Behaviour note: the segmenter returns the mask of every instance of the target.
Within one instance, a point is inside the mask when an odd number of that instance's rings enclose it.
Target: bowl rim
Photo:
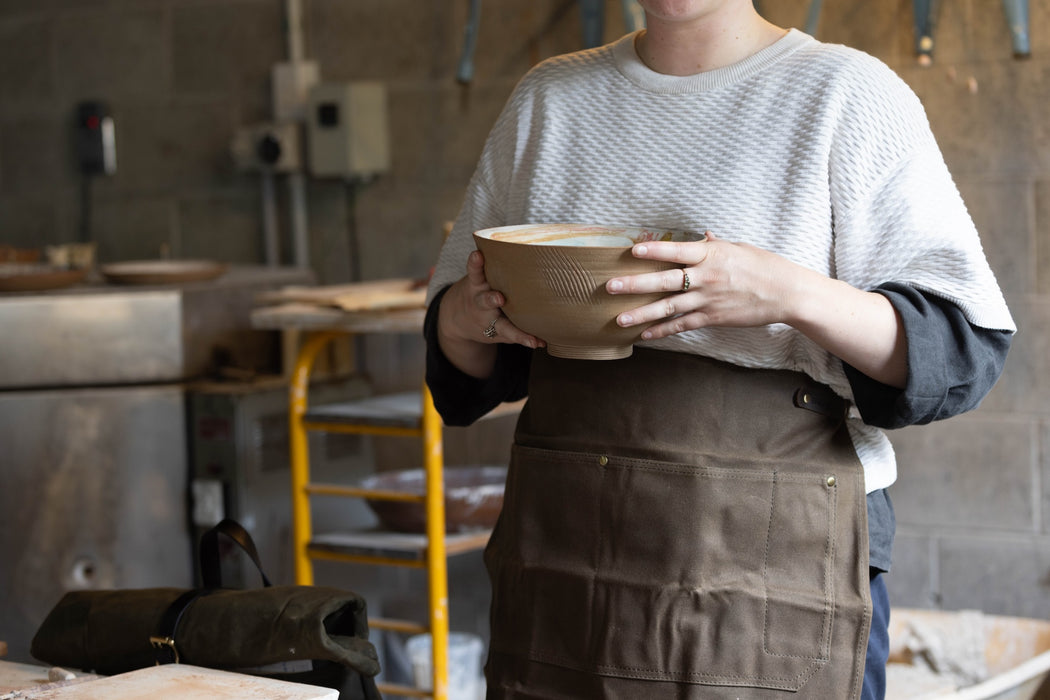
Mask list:
[[[647,225],[594,224],[565,222],[551,222],[549,223],[536,223],[518,224],[480,229],[473,233],[475,240],[484,240],[499,243],[521,244],[538,247],[543,246],[566,248],[575,248],[621,250],[630,248],[639,243],[655,240],[666,233],[686,237],[696,237],[685,239],[691,241],[701,241],[706,239],[706,234],[689,230]],[[502,239],[497,234],[522,230],[543,228],[564,229],[566,234],[577,233],[581,235],[622,235],[632,241],[621,245],[598,245],[578,246],[553,240],[538,242],[521,242]],[[627,232],[637,232],[648,233],[649,237],[633,238]]]

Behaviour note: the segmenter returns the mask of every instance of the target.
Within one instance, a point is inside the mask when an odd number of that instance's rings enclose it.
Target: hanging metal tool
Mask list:
[[[805,32],[811,36],[815,36],[818,28],[820,16],[822,8],[822,0],[810,0],[805,27]]]
[[[636,0],[621,0],[623,14],[626,33],[630,33],[646,27],[644,11]]]
[[[1031,53],[1029,38],[1029,0],[1003,0],[1002,3],[1011,35],[1013,54],[1015,58],[1029,58]]]
[[[938,0],[913,0],[913,19],[915,48],[919,64],[923,66],[931,65],[934,46],[934,37],[935,14]]]
[[[468,21],[464,29],[463,45],[457,70],[456,81],[462,84],[468,84],[472,81],[474,73],[474,59],[480,22],[481,6],[481,0],[470,0]]]
[[[579,0],[579,4],[581,15],[582,36],[584,48],[591,48],[599,46],[603,43],[604,27],[604,0]]]

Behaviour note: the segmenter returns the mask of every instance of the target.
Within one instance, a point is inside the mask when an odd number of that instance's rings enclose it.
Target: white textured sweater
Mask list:
[[[475,229],[522,223],[574,222],[642,225],[711,232],[725,240],[748,242],[867,291],[889,281],[904,283],[954,302],[972,324],[989,329],[1014,330],[1013,321],[983,253],[978,234],[947,169],[917,97],[886,65],[860,51],[819,42],[794,29],[779,41],[738,64],[688,77],[656,74],[637,58],[632,34],[604,47],[547,59],[523,77],[490,134],[457,221],[437,263],[429,295],[463,276]],[[802,371],[849,399],[852,393],[839,360],[789,326],[776,324],[757,328],[706,328],[644,343],[648,347],[700,354],[744,366]],[[848,423],[871,492],[896,480],[893,448],[880,429],[864,424],[854,410]]]

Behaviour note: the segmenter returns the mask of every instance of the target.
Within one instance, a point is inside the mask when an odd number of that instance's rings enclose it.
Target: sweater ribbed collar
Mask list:
[[[629,33],[611,45],[612,56],[618,69],[626,78],[639,87],[650,92],[666,94],[683,94],[696,93],[730,85],[753,75],[807,44],[816,41],[812,37],[796,29],[792,28],[781,38],[769,46],[741,61],[728,66],[688,76],[676,76],[659,73],[649,68],[638,56],[635,46],[635,40],[642,30]]]

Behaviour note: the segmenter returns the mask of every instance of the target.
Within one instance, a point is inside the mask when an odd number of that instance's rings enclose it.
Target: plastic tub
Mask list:
[[[453,632],[449,634],[448,647],[448,700],[478,700],[481,688],[481,670],[483,646],[482,639],[477,635]],[[432,685],[432,642],[430,633],[411,636],[406,643],[406,650],[412,666],[414,684],[418,689],[430,690]]]
[[[894,608],[891,612],[890,631],[890,657],[887,700],[1033,700],[1044,695],[1038,693],[1047,683],[1047,677],[1050,672],[1050,621],[1045,620],[984,614],[976,611],[943,611]],[[907,643],[917,628],[946,639],[945,646],[959,645],[960,640],[972,635],[976,654],[972,653],[969,666],[980,666],[982,679],[972,684],[962,684],[947,676],[939,676],[916,664],[915,651]],[[928,656],[928,651],[920,648],[919,652]]]

